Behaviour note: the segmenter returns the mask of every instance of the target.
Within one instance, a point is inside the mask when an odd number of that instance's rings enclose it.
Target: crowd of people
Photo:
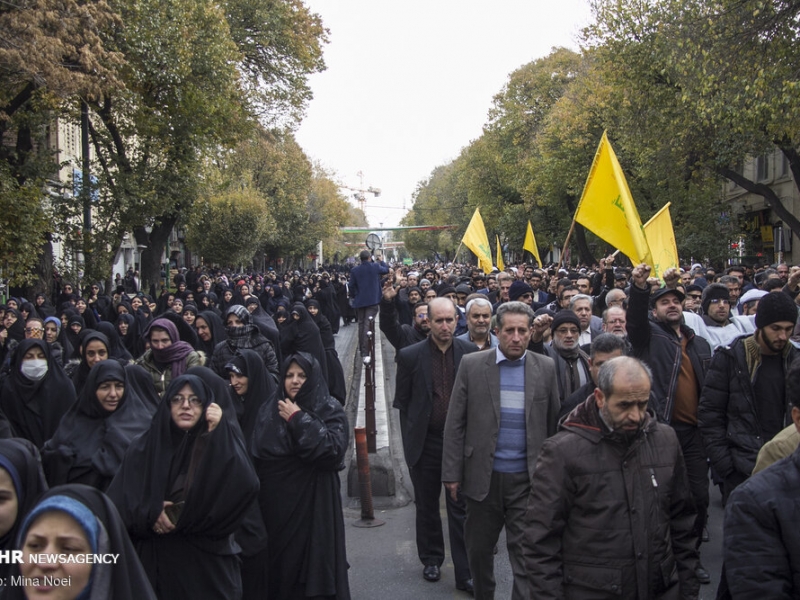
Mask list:
[[[692,598],[711,579],[700,558],[712,481],[726,502],[725,565],[717,597],[797,597],[800,547],[792,518],[792,493],[800,476],[800,381],[798,308],[800,268],[730,266],[722,272],[698,265],[669,269],[656,279],[646,264],[623,268],[610,256],[592,267],[543,268],[525,264],[488,274],[469,266],[437,263],[393,266],[364,250],[356,266],[306,272],[233,274],[197,268],[179,275],[157,298],[120,285],[106,294],[100,282],[79,291],[65,282],[53,297],[10,298],[0,312],[0,550],[59,552],[65,538],[76,541],[70,552],[119,552],[123,567],[54,565],[51,574],[71,577],[76,598],[350,598],[339,476],[351,435],[343,407],[349,394],[333,336],[357,319],[360,353],[367,357],[366,321],[377,315],[381,331],[396,351],[395,407],[399,412],[404,454],[414,488],[417,549],[425,580],[439,582],[446,553],[439,501],[444,490],[455,587],[482,599],[494,597],[494,553],[504,527],[514,580],[512,598]],[[43,564],[0,565],[0,577],[20,575],[23,582],[37,582]],[[0,597],[45,597],[33,583],[1,590]]]
[[[230,281],[224,273],[194,272],[195,277],[176,276],[176,292],[163,292],[157,299],[119,287],[104,295],[98,282],[79,295],[73,285],[63,284],[54,305],[42,294],[32,303],[14,296],[0,309],[0,551],[22,551],[25,558],[19,565],[0,560],[1,598],[66,598],[253,599],[350,598],[339,481],[351,433],[343,407],[348,394],[333,335],[343,320],[328,273],[288,275],[283,281],[246,274]],[[118,554],[115,564],[81,564],[64,560],[48,564],[27,558],[40,555]]]
[[[405,456],[415,490],[417,550],[426,581],[440,581],[445,552],[438,498],[444,484],[455,587],[481,598],[494,598],[493,554],[504,527],[514,580],[512,598],[698,598],[700,585],[712,582],[701,560],[701,543],[708,540],[707,517],[710,481],[719,486],[726,510],[723,572],[717,598],[732,598],[800,596],[800,538],[790,524],[793,486],[800,478],[800,407],[795,407],[800,383],[798,304],[800,268],[734,265],[721,272],[698,264],[668,269],[657,279],[646,264],[623,268],[610,256],[592,267],[569,269],[523,265],[488,274],[476,268],[387,268],[379,301],[380,328],[396,350],[397,374],[394,406],[399,410]]]

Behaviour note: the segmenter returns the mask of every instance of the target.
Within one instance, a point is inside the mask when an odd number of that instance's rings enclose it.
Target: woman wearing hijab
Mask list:
[[[198,314],[195,320],[194,327],[197,332],[198,342],[194,349],[203,352],[206,357],[206,366],[209,364],[216,345],[226,339],[226,334],[225,327],[219,315],[212,311],[203,311]]]
[[[70,358],[80,359],[80,334],[86,327],[83,317],[74,309],[70,309],[66,329],[66,335],[73,349],[73,353]]]
[[[10,357],[10,349],[15,346],[12,342],[19,342],[23,340],[25,336],[24,330],[25,326],[25,322],[21,317],[20,312],[15,308],[7,307],[5,311],[0,329],[0,364],[5,364]]]
[[[49,302],[46,295],[43,293],[37,293],[34,298],[34,305],[36,312],[40,318],[44,319],[55,314],[55,309]]]
[[[46,575],[66,582],[66,586],[59,589],[63,598],[118,600],[155,600],[155,595],[127,534],[123,523],[115,507],[105,495],[95,488],[78,484],[71,484],[52,488],[46,492],[22,522],[17,546],[23,553],[23,563],[12,566],[12,576],[23,576],[23,585],[6,587],[7,598],[17,600],[56,596],[52,593],[42,594],[35,587],[36,581],[42,581]],[[28,554],[40,554],[43,547],[56,549],[52,554],[115,554],[117,558],[114,564],[69,562],[44,565],[28,559]]]
[[[277,386],[272,377],[267,372],[259,355],[254,351],[241,348],[226,366],[235,412],[242,431],[246,447],[250,447],[252,441],[258,414],[263,405],[277,402]],[[236,533],[236,540],[242,548],[242,570],[243,600],[263,598],[268,587],[268,538],[258,502],[254,501],[247,513],[241,527]]]
[[[331,286],[329,273],[323,273],[318,282],[319,288],[314,295],[314,299],[319,302],[320,310],[329,322],[333,334],[337,334],[339,330],[340,318],[340,314],[335,289]]]
[[[105,360],[94,365],[89,373],[86,383],[75,404],[64,416],[54,435],[42,448],[42,460],[48,482],[53,486],[68,483],[82,483],[105,491],[118,470],[127,449],[134,438],[148,429],[156,406],[140,398],[134,387],[129,385],[126,370],[116,360]]]
[[[305,352],[311,354],[320,363],[326,385],[328,381],[327,361],[319,329],[302,303],[298,302],[291,307],[291,316],[285,328],[281,332],[281,344],[283,355],[287,356],[300,352]]]
[[[222,411],[208,385],[194,375],[184,374],[172,380],[147,432],[135,440],[128,450],[118,473],[107,492],[117,506],[158,598],[165,600],[184,598],[216,600],[222,598],[238,600],[242,594],[238,550],[232,535],[240,526],[246,510],[257,495],[258,481],[246,452],[234,415]]]
[[[261,407],[251,443],[251,451],[260,482],[259,503],[269,538],[269,599],[274,600],[309,598],[350,599],[339,476],[349,439],[349,425],[341,405],[329,395],[319,364],[306,352],[289,356],[284,362],[282,372],[283,393]]]
[[[73,373],[71,377],[76,396],[80,396],[89,374],[94,365],[102,361],[108,360],[110,356],[109,342],[107,337],[101,332],[92,330],[84,330],[79,337],[80,339],[79,351],[80,361]]]
[[[272,345],[267,338],[262,335],[257,327],[252,321],[251,315],[244,306],[234,305],[229,308],[225,317],[227,339],[219,343],[215,348],[210,363],[211,368],[221,377],[225,378],[227,374],[225,370],[225,366],[235,354],[236,350],[246,348],[254,350],[260,355],[265,366],[277,383],[278,373],[278,366],[276,353]]]
[[[331,327],[326,317],[322,314],[321,309],[317,301],[312,299],[307,302],[307,310],[313,321],[318,327],[323,348],[324,348],[327,370],[327,381],[330,393],[334,397],[344,406],[346,400],[347,392],[343,369],[338,356],[335,345],[335,341]]]
[[[171,379],[184,373],[188,368],[205,364],[205,357],[199,353],[188,343],[181,340],[174,322],[162,317],[152,322],[144,333],[143,338],[149,341],[150,347],[136,362],[150,373],[157,391],[161,394],[168,387]]]
[[[84,320],[85,326],[90,329],[96,329],[98,321],[95,314],[89,307],[83,298],[79,298],[76,302],[75,308]]]
[[[104,334],[108,340],[109,344],[108,348],[110,357],[124,363],[130,362],[133,358],[131,354],[123,344],[116,328],[112,323],[106,322],[100,322],[97,326],[96,330]]]
[[[0,408],[7,418],[15,436],[30,440],[37,448],[41,448],[45,442],[55,433],[62,417],[73,404],[76,397],[73,385],[58,362],[53,359],[50,347],[43,339],[23,339],[18,346],[11,361],[9,375],[3,384],[0,394]]]
[[[139,358],[144,351],[141,341],[141,334],[138,329],[137,322],[133,314],[123,314],[118,316],[115,326],[120,340],[123,345],[130,355],[135,359]]]
[[[31,442],[20,438],[0,439],[0,497],[3,501],[0,505],[0,551],[6,551],[15,549],[17,533],[24,517],[30,510],[43,492],[48,489],[41,466],[39,452]],[[0,561],[0,580],[6,581],[11,569],[11,561]]]

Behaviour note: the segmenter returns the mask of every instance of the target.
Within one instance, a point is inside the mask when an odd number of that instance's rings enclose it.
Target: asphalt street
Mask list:
[[[417,556],[415,541],[415,513],[413,501],[413,490],[403,458],[397,411],[391,408],[394,391],[394,349],[383,337],[383,382],[389,420],[389,452],[396,482],[396,493],[392,497],[373,497],[374,517],[385,522],[382,526],[366,528],[356,526],[361,520],[360,499],[347,496],[347,470],[342,473],[342,488],[351,593],[354,600],[404,600],[458,598],[470,598],[465,592],[456,590],[449,550],[442,568],[442,579],[434,584],[422,579],[422,566]],[[701,546],[702,562],[711,574],[712,583],[701,587],[701,600],[712,600],[715,596],[721,568],[723,510],[717,488],[711,487],[712,502],[708,526],[711,541]],[[358,401],[358,391],[363,382],[361,361],[356,359],[357,325],[341,327],[336,337],[336,345],[348,382],[350,393],[346,407],[351,424],[355,424],[358,410],[363,410]],[[510,598],[512,579],[504,538],[501,534],[495,559],[496,599]],[[442,495],[441,512],[446,534],[447,519]]]

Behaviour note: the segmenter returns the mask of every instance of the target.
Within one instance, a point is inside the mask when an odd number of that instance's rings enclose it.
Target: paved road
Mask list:
[[[342,474],[343,503],[345,507],[345,521],[351,592],[354,600],[406,600],[460,598],[470,598],[466,593],[455,590],[452,563],[448,554],[442,569],[442,580],[436,583],[427,582],[422,577],[422,567],[416,555],[413,496],[407,469],[402,459],[402,447],[399,437],[399,424],[396,411],[390,408],[394,393],[394,352],[390,344],[383,337],[383,365],[386,402],[390,413],[390,444],[397,481],[397,494],[390,498],[374,498],[375,517],[386,522],[383,526],[372,528],[360,528],[353,525],[361,519],[360,499],[347,497],[346,472]],[[712,503],[709,519],[710,542],[701,546],[702,560],[712,576],[712,584],[701,587],[701,600],[711,600],[715,597],[721,564],[722,522],[723,513],[717,488],[712,488]],[[336,337],[337,348],[349,385],[353,387],[346,407],[351,423],[355,423],[358,400],[357,387],[361,385],[361,366],[355,362],[357,326],[342,327]],[[501,537],[495,562],[497,585],[496,595],[497,599],[510,598],[512,578],[505,547],[505,538]],[[446,515],[442,498],[442,517],[446,528]]]

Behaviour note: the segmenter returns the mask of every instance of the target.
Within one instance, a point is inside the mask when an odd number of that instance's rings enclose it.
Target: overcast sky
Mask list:
[[[578,49],[579,30],[591,20],[588,0],[306,0],[306,4],[321,17],[331,36],[324,50],[327,70],[310,78],[314,97],[296,137],[308,156],[333,172],[340,183],[357,188],[362,185],[357,172],[363,172],[363,187],[380,188],[380,198],[367,193],[367,216],[371,227],[396,225],[410,207],[417,184],[428,178],[435,167],[451,161],[473,140],[479,137],[494,95],[501,91],[510,73],[522,65],[547,55],[555,45]]]

